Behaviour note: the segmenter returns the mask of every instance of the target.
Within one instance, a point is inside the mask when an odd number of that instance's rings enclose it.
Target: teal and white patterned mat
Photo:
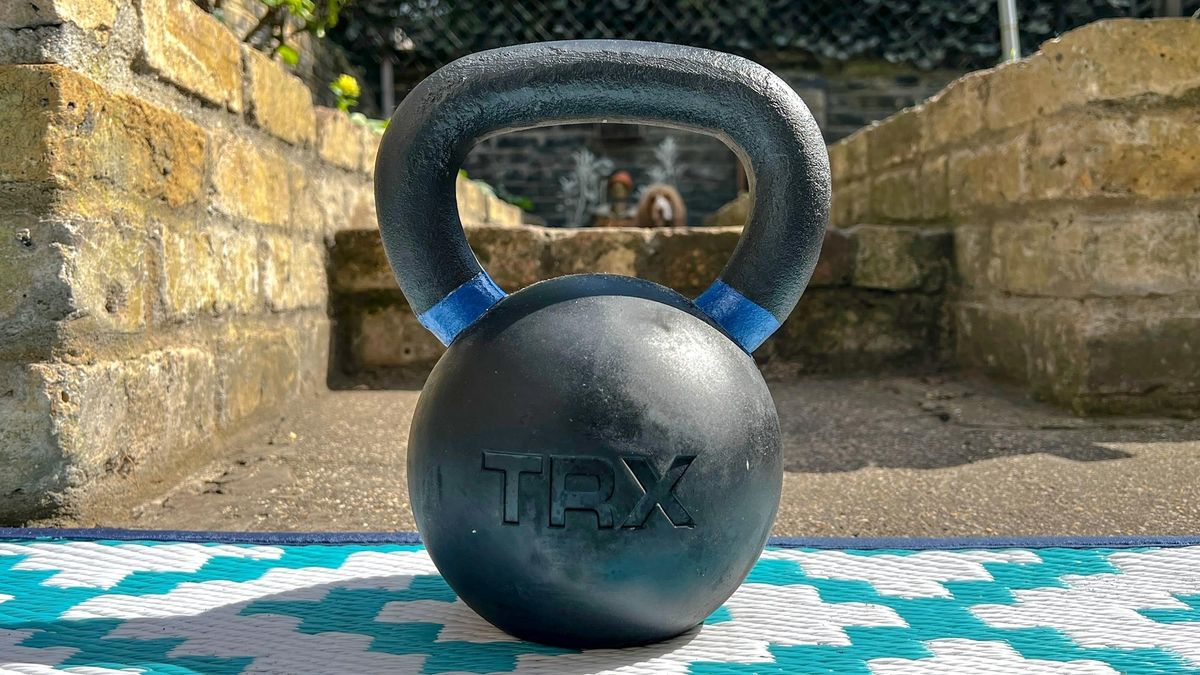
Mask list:
[[[190,533],[95,533],[0,530],[0,673],[507,673],[1173,673],[1200,672],[1200,541],[1064,541],[1045,542],[949,541],[841,542],[774,541],[740,589],[697,630],[664,644],[625,650],[572,651],[519,642],[486,624],[454,597],[419,544],[405,535],[227,535]]]

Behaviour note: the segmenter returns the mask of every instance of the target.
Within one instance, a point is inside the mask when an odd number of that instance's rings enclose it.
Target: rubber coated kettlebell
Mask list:
[[[829,161],[821,134],[799,96],[771,72],[743,58],[696,48],[627,41],[568,41],[515,46],[470,55],[441,68],[408,94],[391,119],[377,157],[376,198],[382,239],[399,284],[422,324],[449,346],[426,382],[414,415],[408,445],[409,490],[418,528],[438,571],[465,602],[495,626],[520,638],[563,646],[626,646],[670,638],[699,624],[735,591],[760,554],[778,507],[782,479],[781,440],[776,408],[750,353],[792,312],[815,266],[827,221],[830,193]],[[652,123],[714,135],[732,147],[748,169],[755,195],[749,222],[722,275],[695,302],[655,283],[614,275],[575,275],[543,281],[507,296],[484,272],[465,239],[456,207],[455,180],[461,162],[478,140],[514,129],[599,120]]]

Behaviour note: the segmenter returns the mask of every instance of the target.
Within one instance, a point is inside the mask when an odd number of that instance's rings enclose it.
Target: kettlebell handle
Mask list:
[[[749,353],[777,329],[795,307],[815,267],[827,222],[831,189],[828,157],[821,133],[800,96],[769,70],[747,59],[705,49],[636,41],[587,40],[526,44],[476,53],[459,59],[433,73],[408,94],[393,114],[377,155],[375,188],[378,218],[386,253],[404,294],[421,322],[446,345],[505,295],[481,267],[465,237],[457,209],[455,188],[458,170],[471,148],[484,138],[515,130],[575,122],[644,122],[711,135],[728,144],[743,162],[755,197],[749,218],[730,260],[719,277],[694,303]]]

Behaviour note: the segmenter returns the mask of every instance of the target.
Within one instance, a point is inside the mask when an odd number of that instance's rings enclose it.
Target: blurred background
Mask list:
[[[388,113],[430,72],[460,56],[509,44],[578,38],[633,38],[705,47],[746,56],[772,69],[807,101],[828,143],[834,197],[820,258],[797,310],[753,356],[773,391],[785,434],[785,495],[776,532],[798,534],[1162,533],[1196,531],[1200,510],[1200,208],[1200,5],[1197,0],[933,0],[691,1],[39,0],[0,5],[0,318],[0,523],[106,524],[183,529],[413,529],[405,487],[404,439],[425,378],[446,348],[422,326],[398,287],[381,243],[375,205],[375,158]],[[737,244],[750,206],[745,174],[728,148],[708,137],[642,125],[585,124],[508,133],[475,146],[456,181],[457,212],[480,265],[508,292],[566,273],[599,272],[636,276],[696,298],[720,273]]]
[[[465,54],[512,44],[553,40],[621,38],[683,44],[739,54],[768,66],[802,96],[830,143],[931,96],[962,74],[995,65],[1002,57],[1000,14],[995,0],[735,0],[629,0],[605,2],[582,0],[523,0],[518,2],[357,0],[346,4],[329,34],[361,75],[360,109],[371,117],[386,117],[409,90],[437,68]],[[653,183],[668,183],[677,188],[687,208],[687,225],[700,226],[746,186],[735,157],[721,142],[706,136],[640,125],[594,124],[550,127],[505,135],[481,143],[463,166],[470,176],[488,182],[499,196],[526,209],[534,221],[557,227],[592,226],[608,195],[570,188],[617,171],[628,172],[636,194]],[[1016,4],[1019,42],[1026,54],[1064,31],[1104,18],[1190,15],[1200,8],[1197,0],[1019,0]]]

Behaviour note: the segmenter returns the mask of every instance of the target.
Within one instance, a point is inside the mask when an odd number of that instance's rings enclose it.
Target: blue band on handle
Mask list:
[[[420,323],[433,333],[444,345],[450,345],[458,335],[506,295],[495,283],[486,272],[481,272],[470,280],[461,285],[427,310],[417,316]]]
[[[718,279],[693,302],[697,307],[725,329],[728,334],[747,352],[751,352],[759,346],[781,326],[780,321],[767,310],[747,298],[735,289]]]

